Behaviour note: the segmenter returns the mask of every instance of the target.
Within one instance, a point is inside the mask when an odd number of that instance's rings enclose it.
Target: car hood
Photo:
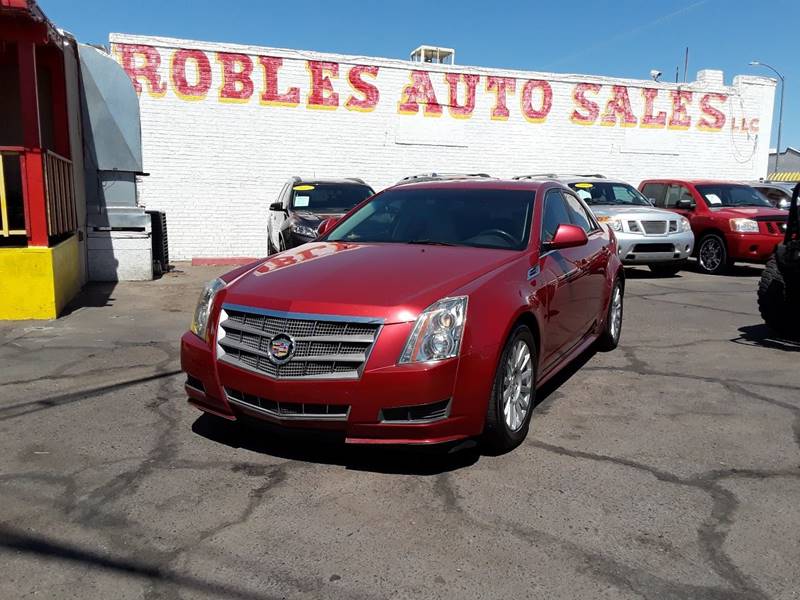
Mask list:
[[[760,219],[774,217],[776,221],[785,220],[788,216],[788,210],[764,207],[743,207],[739,208],[731,207],[712,208],[713,213],[717,216],[732,218],[739,218]]]
[[[334,242],[312,242],[270,257],[232,281],[225,290],[223,299],[225,303],[290,312],[382,318],[387,323],[413,321],[420,312],[437,300],[452,294],[471,281],[520,256],[519,252],[489,249],[398,244],[361,244]]]
[[[625,216],[630,216],[636,219],[641,219],[650,217],[654,219],[663,219],[674,218],[675,213],[654,207],[642,206],[604,205],[590,205],[591,209],[596,216],[618,217]]]

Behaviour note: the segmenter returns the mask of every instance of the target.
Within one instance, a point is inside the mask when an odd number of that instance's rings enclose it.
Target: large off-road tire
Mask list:
[[[705,274],[721,275],[726,273],[732,265],[725,241],[719,234],[713,233],[708,233],[702,237],[697,247],[697,257],[699,270]]]
[[[779,335],[790,338],[800,339],[800,281],[786,281],[777,264],[776,258],[773,256],[767,264],[760,279],[758,291],[758,304],[761,315],[767,326]]]
[[[613,350],[618,346],[620,338],[623,318],[624,300],[624,288],[620,279],[616,279],[610,297],[605,321],[603,329],[597,341],[597,346],[599,350],[605,352]]]
[[[489,400],[483,439],[486,449],[492,453],[497,454],[508,452],[520,444],[528,434],[531,417],[535,403],[538,351],[534,337],[526,325],[518,325],[511,333],[501,355],[496,371],[494,383]]]
[[[686,260],[680,260],[676,261],[648,264],[649,268],[654,275],[665,277],[672,277],[682,270],[686,267]]]

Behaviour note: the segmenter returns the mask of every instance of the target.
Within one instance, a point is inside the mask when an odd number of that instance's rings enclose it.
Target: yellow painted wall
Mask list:
[[[0,248],[0,319],[18,320],[33,319],[55,319],[64,307],[80,289],[80,262],[78,241],[75,235],[54,247],[50,248],[31,247],[27,248]]]

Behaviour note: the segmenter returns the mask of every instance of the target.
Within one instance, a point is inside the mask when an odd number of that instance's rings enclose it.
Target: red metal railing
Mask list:
[[[56,236],[77,231],[77,215],[76,211],[72,162],[66,158],[48,150],[43,155],[45,182],[45,191],[47,210],[48,234],[52,236]]]

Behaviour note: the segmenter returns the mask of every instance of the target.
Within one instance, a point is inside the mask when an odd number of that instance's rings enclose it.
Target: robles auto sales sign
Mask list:
[[[304,84],[286,81],[286,57],[186,48],[160,48],[144,44],[114,43],[112,49],[116,58],[130,78],[137,92],[161,99],[169,93],[186,102],[256,103],[270,110],[300,107],[312,110],[370,112],[387,102],[397,114],[466,119],[477,115],[504,122],[515,113],[534,126],[557,118],[581,126],[631,127],[719,132],[725,128],[755,132],[759,130],[759,119],[752,116],[731,114],[729,94],[659,86],[648,87],[586,81],[570,83],[572,104],[560,114],[554,114],[553,81],[467,72],[407,68],[407,78],[392,89],[380,84],[384,72],[398,67],[306,59],[302,60],[306,73]],[[489,101],[477,102],[482,94]],[[484,115],[477,112],[482,105]]]

